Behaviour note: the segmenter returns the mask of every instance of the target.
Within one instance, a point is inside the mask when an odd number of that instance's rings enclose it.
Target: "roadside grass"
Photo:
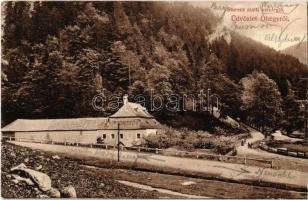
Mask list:
[[[202,196],[206,196],[212,198],[236,198],[240,199],[244,198],[247,199],[256,198],[260,199],[267,198],[285,198],[289,199],[294,198],[305,198],[306,194],[305,192],[297,192],[265,187],[261,187],[255,186],[236,183],[222,182],[223,181],[211,180],[194,178],[182,176],[170,175],[163,174],[150,172],[145,172],[130,170],[118,169],[96,168],[97,173],[104,172],[111,174],[115,178],[120,180],[124,180],[134,182],[141,184],[147,185],[158,188],[163,188],[182,193],[187,194]],[[196,182],[195,184],[184,186],[181,184],[188,181]]]
[[[181,176],[191,178],[197,178],[204,179],[212,181],[212,180],[230,183],[235,183],[254,186],[274,188],[279,189],[293,191],[303,192],[307,192],[307,187],[300,187],[292,185],[275,183],[266,182],[258,180],[239,180],[229,179],[221,177],[218,173],[216,174],[211,174],[196,172],[188,170],[184,170],[167,167],[161,167],[144,164],[133,162],[122,162],[124,161],[119,162],[110,160],[98,159],[93,157],[75,156],[71,158],[82,165],[86,165],[110,169],[124,169],[145,172],[150,172],[171,175]]]

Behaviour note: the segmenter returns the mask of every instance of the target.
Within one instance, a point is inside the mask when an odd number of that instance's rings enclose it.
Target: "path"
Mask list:
[[[240,181],[241,180],[250,180],[270,182],[274,183],[287,184],[306,188],[308,180],[308,173],[292,170],[279,170],[267,168],[262,168],[253,166],[249,166],[241,164],[224,163],[219,161],[201,160],[168,156],[135,152],[120,152],[120,161],[132,162],[136,164],[145,164],[165,168],[170,168],[185,171],[199,172],[213,176]],[[81,147],[45,144],[21,142],[14,141],[10,143],[18,145],[55,153],[63,153],[69,156],[90,157],[105,159],[117,160],[117,151],[101,149]]]
[[[185,194],[181,193],[166,189],[153,187],[151,186],[146,185],[133,182],[129,181],[120,180],[116,180],[120,183],[129,186],[145,190],[151,191],[155,191],[166,194],[173,195],[178,197],[191,198],[195,198],[200,199],[209,198],[209,197],[193,195]]]
[[[245,144],[243,145],[245,146],[238,146],[237,149],[237,154],[242,155],[249,154],[247,153],[252,154],[255,152],[255,149],[249,149],[248,147],[248,143],[252,144],[258,141],[260,141],[264,139],[265,138],[263,134],[262,133],[251,128],[248,128],[250,132],[251,136],[251,138],[247,139]]]
[[[283,141],[290,141],[292,142],[303,141],[303,139],[296,138],[292,138],[285,135],[282,135],[281,131],[277,131],[273,134],[272,135],[274,136],[274,140]]]
[[[247,139],[245,144],[243,145],[245,146],[238,146],[237,149],[237,155],[242,156],[249,156],[253,155],[259,158],[268,159],[274,159],[285,160],[290,162],[303,164],[308,166],[308,160],[306,159],[296,158],[288,156],[281,155],[265,151],[258,148],[256,149],[252,149],[248,148],[248,143],[255,143],[255,142],[263,140],[265,138],[263,134],[260,132],[254,129],[250,128],[248,128],[251,133],[252,138]]]

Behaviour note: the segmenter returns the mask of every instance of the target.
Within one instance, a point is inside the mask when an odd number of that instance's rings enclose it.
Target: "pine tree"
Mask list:
[[[4,39],[3,44],[4,50],[6,50],[10,48],[15,48],[19,46],[22,42],[30,39],[31,35],[30,30],[31,32],[31,27],[32,25],[30,17],[30,2],[22,1],[15,2],[9,1],[8,2],[4,2],[4,6],[5,10],[4,15],[4,33],[3,37]]]
[[[292,88],[291,82],[287,81],[287,95],[284,99],[284,106],[283,104],[284,112],[284,120],[282,124],[282,125],[284,129],[288,134],[294,132],[292,131],[299,130],[304,124],[303,118],[304,114],[302,111],[300,107],[300,105],[297,101],[297,98]]]

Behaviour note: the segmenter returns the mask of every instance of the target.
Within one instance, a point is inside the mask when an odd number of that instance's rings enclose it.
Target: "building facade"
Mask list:
[[[160,123],[151,115],[147,111],[146,109],[139,104],[129,102],[126,94],[123,98],[124,104],[116,113],[106,118],[86,118],[64,119],[41,119],[37,120],[25,119],[18,119],[2,128],[2,135],[15,137],[16,140],[25,140],[46,141],[76,143],[93,144],[99,141],[105,144],[116,145],[120,141],[126,146],[130,146],[139,145],[143,138],[151,134],[157,134],[157,132],[161,127]],[[118,130],[119,132],[119,139],[118,136]]]

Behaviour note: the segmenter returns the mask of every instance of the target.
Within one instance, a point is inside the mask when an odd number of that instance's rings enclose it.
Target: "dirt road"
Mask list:
[[[136,164],[146,164],[161,167],[167,167],[182,170],[186,170],[208,174],[228,179],[237,180],[253,180],[276,183],[292,185],[300,187],[306,187],[308,180],[308,173],[292,170],[278,170],[267,168],[263,168],[238,164],[225,163],[221,162],[205,160],[201,160],[167,156],[134,152],[120,152],[120,161],[132,162]],[[91,148],[67,146],[44,144],[20,142],[12,142],[14,144],[35,149],[57,153],[65,153],[66,155],[77,156],[82,156],[99,158],[117,160],[117,151]]]
[[[279,168],[281,168],[296,169],[298,165],[302,169],[298,171],[301,171],[308,172],[308,160],[306,159],[296,158],[277,154],[268,152],[260,149],[252,149],[248,148],[248,143],[250,143],[251,144],[264,139],[264,135],[262,133],[251,128],[249,128],[252,137],[248,139],[244,145],[245,146],[238,146],[237,149],[237,155],[242,156],[246,156],[254,158],[267,159],[274,160],[274,165]],[[306,170],[304,169],[306,166]]]

